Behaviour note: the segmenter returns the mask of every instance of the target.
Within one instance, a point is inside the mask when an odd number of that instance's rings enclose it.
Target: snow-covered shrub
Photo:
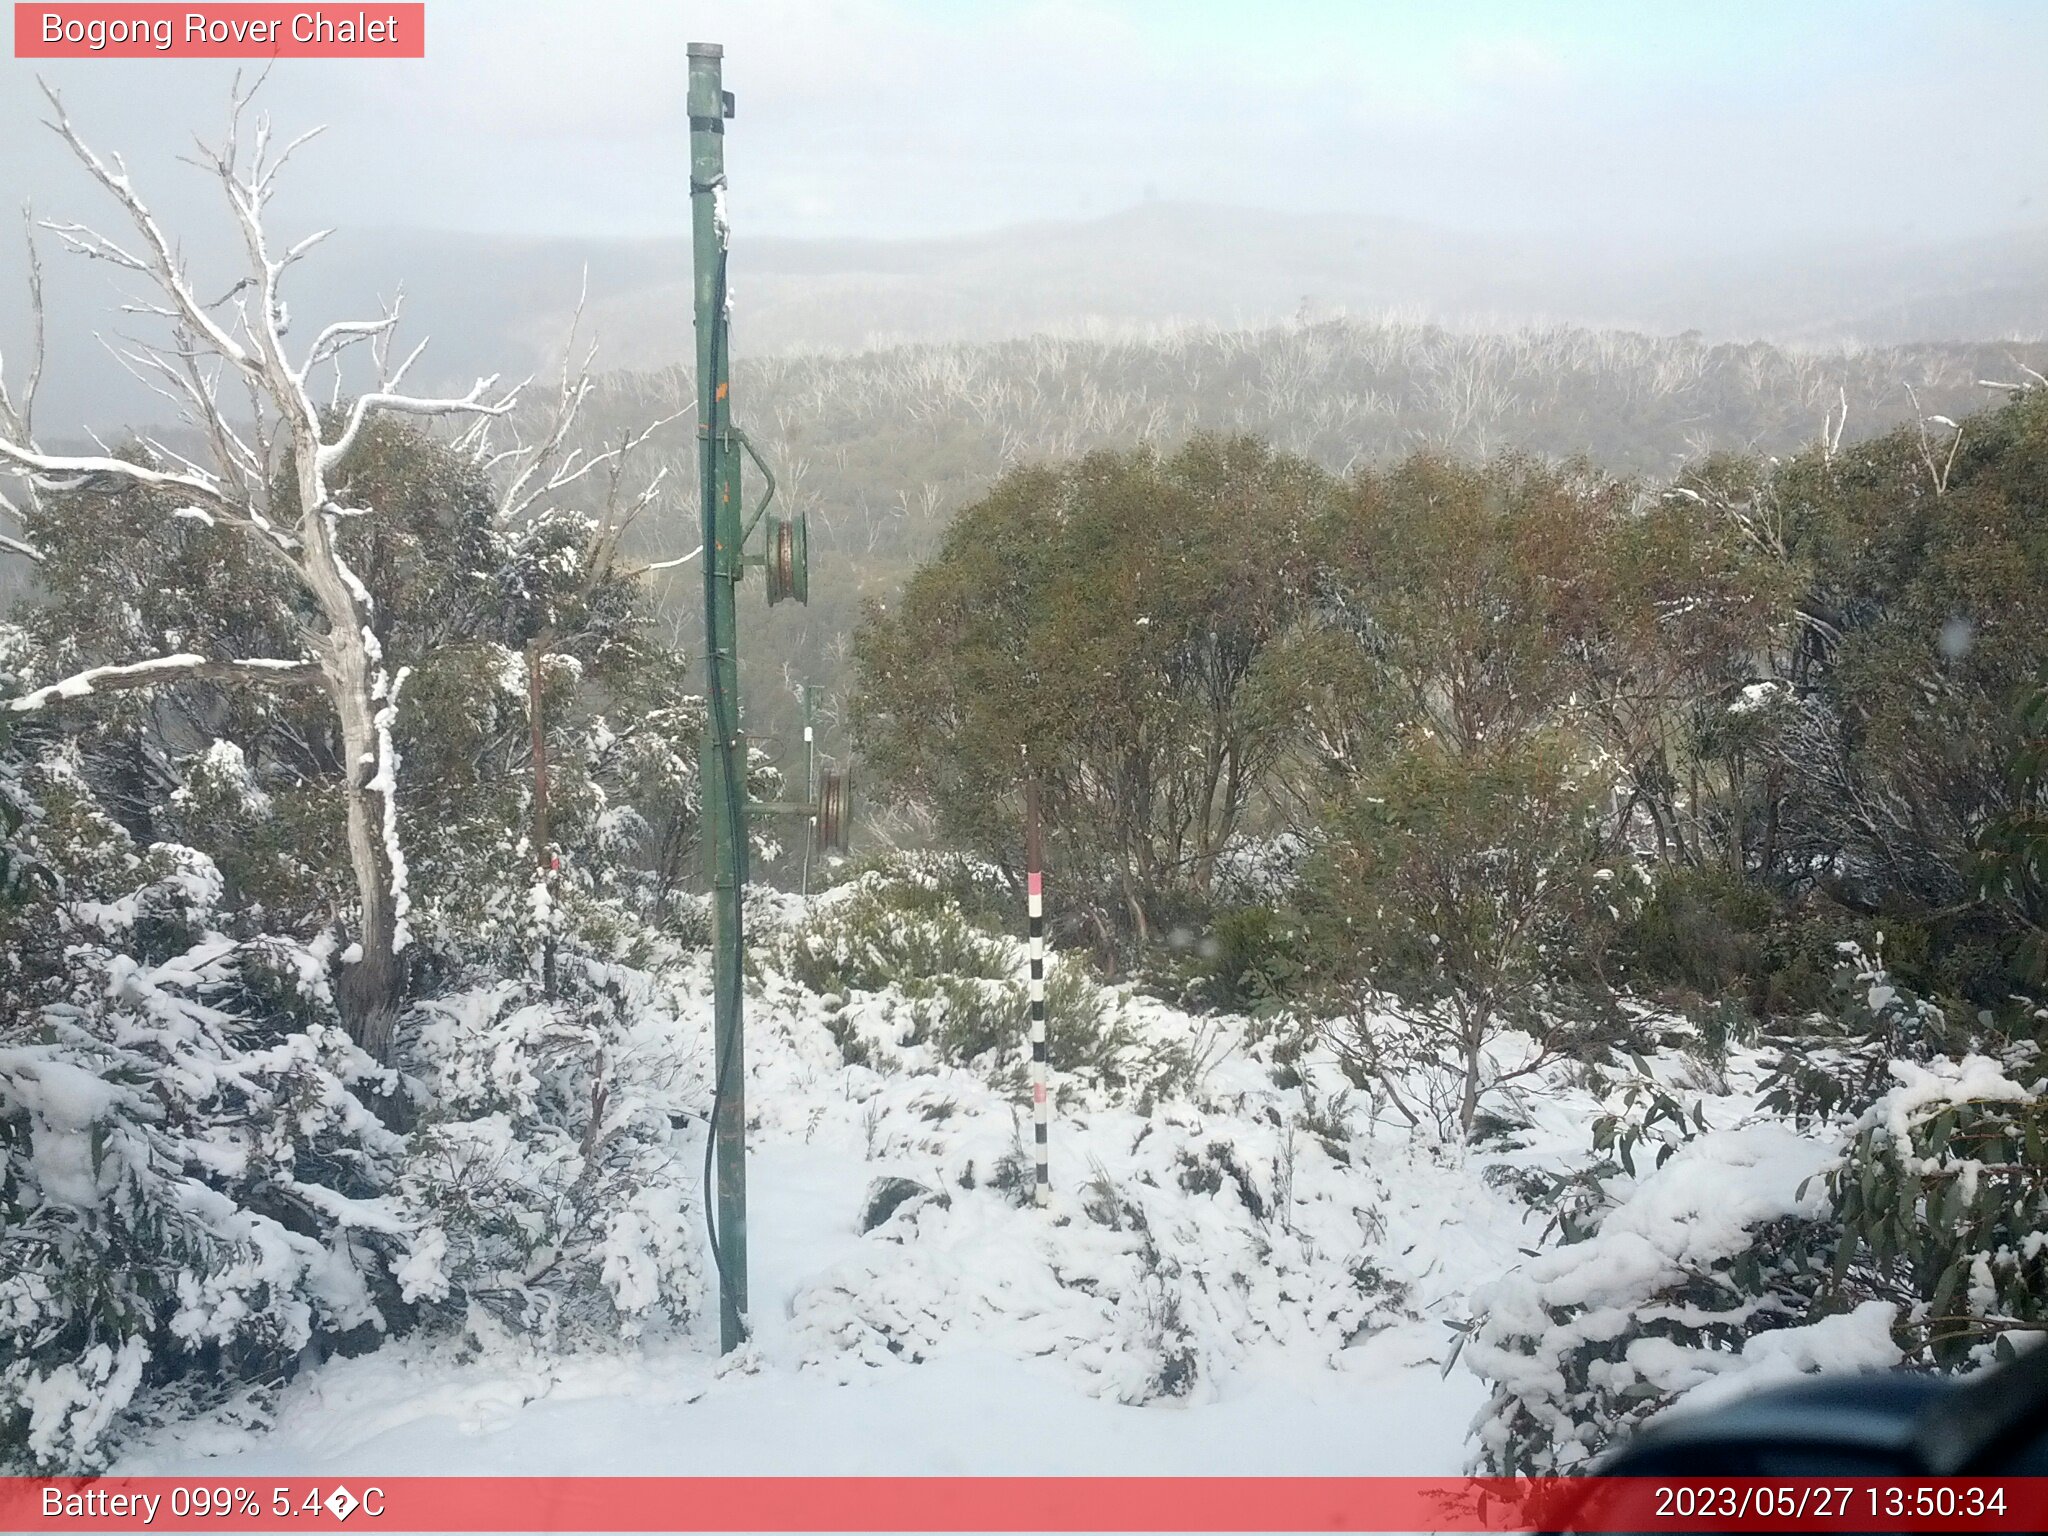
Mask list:
[[[1894,1086],[1859,1119],[1846,1153],[1825,1181],[1843,1231],[1834,1266],[1837,1284],[1851,1294],[1885,1298],[1898,1310],[1900,1338],[1924,1364],[1959,1367],[2012,1353],[2011,1335],[2048,1329],[2048,1086],[2033,1051],[2021,1051],[2027,1070],[2015,1076],[2016,1063],[1979,1056],[1891,1064]]]
[[[1244,837],[1232,844],[1217,855],[1213,891],[1216,899],[1233,904],[1277,906],[1285,902],[1299,886],[1311,849],[1310,839],[1291,829],[1266,838]]]
[[[936,1061],[958,1066],[972,1065],[995,1083],[1020,1092],[1024,1088],[1030,1026],[1025,947],[1013,937],[996,933],[964,914],[945,893],[902,903],[893,884],[864,880],[833,896],[783,935],[777,953],[778,965],[807,990],[844,999],[848,994],[874,996],[893,1027],[885,1040],[870,1042],[841,1007],[831,1014],[846,1060],[868,1062],[879,1044],[889,1050],[925,1047]],[[1183,1073],[1185,1061],[1172,1042],[1148,1039],[1133,1028],[1122,996],[1098,983],[1080,960],[1055,955],[1046,966],[1046,1018],[1050,1054],[1058,1070],[1090,1085],[1111,1089],[1161,1085]]]
[[[1462,1359],[1494,1388],[1477,1425],[1477,1460],[1498,1475],[1536,1475],[1577,1470],[1603,1446],[1698,1385],[1724,1373],[1895,1363],[1889,1306],[1813,1321],[1813,1303],[1825,1283],[1831,1234],[1818,1177],[1833,1160],[1833,1145],[1783,1126],[1761,1125],[1697,1136],[1674,1152],[1587,1238],[1532,1259],[1519,1270],[1475,1292]]]
[[[510,1324],[558,1341],[635,1333],[657,1319],[687,1317],[699,1288],[698,1139],[677,1130],[701,1112],[702,1071],[676,999],[644,973],[590,959],[582,931],[568,925],[557,997],[545,998],[536,981],[459,982],[405,1019],[398,1068],[381,1068],[350,1042],[333,1006],[334,940],[266,931],[261,905],[233,905],[230,884],[208,856],[178,844],[139,847],[62,755],[28,763],[7,780],[20,818],[9,837],[8,862],[38,872],[0,914],[0,1461],[23,1468],[79,1470],[103,1465],[123,1425],[189,1401],[283,1380],[306,1355],[357,1347],[420,1321],[481,1331]],[[215,825],[266,811],[234,747],[218,744],[190,764],[168,814]],[[439,965],[488,949],[478,929],[441,925]]]
[[[1894,1061],[1929,1061],[1938,1055],[1966,1053],[1977,1041],[1972,1033],[1952,1027],[1942,1009],[1900,986],[1884,965],[1881,937],[1873,953],[1850,941],[1837,944],[1838,960],[1832,980],[1834,1003],[1831,1013],[1811,1015],[1797,1030],[1779,1033],[1768,1041],[1777,1053],[1777,1067],[1765,1089],[1764,1106],[1802,1121],[1853,1118],[1887,1090]]]
[[[1605,1169],[1622,1198],[1603,1214],[1601,1164],[1573,1190],[1559,1189],[1567,1244],[1475,1295],[1465,1358],[1495,1389],[1480,1425],[1479,1460],[1492,1471],[1570,1471],[1618,1434],[1680,1401],[1698,1405],[1794,1371],[1914,1364],[1957,1369],[2012,1350],[2011,1335],[2048,1328],[2048,1195],[2048,1087],[2033,1040],[1999,1040],[1996,1055],[1935,1053],[1961,1036],[1935,1007],[1899,986],[1879,961],[1846,944],[1837,978],[1839,1015],[1771,1045],[1779,1057],[1759,1102],[1780,1117],[1731,1131],[1706,1130],[1705,1116],[1650,1080],[1630,1112],[1599,1124],[1596,1151],[1628,1164],[1654,1143],[1658,1167],[1631,1184],[1634,1167]]]
[[[1600,1098],[1603,1108],[1592,1117],[1591,1160],[1562,1168],[1506,1162],[1488,1167],[1488,1182],[1513,1188],[1528,1207],[1548,1212],[1544,1237],[1555,1231],[1569,1244],[1593,1236],[1602,1218],[1616,1206],[1615,1191],[1630,1189],[1643,1171],[1661,1167],[1693,1136],[1709,1129],[1703,1101],[1695,1096],[1689,1105],[1680,1090],[1658,1075],[1639,1054],[1629,1057],[1633,1069],[1617,1081],[1596,1065],[1585,1068],[1583,1086]],[[1500,1129],[1505,1138],[1513,1138],[1522,1128],[1503,1122]]]
[[[409,1253],[409,1224],[390,1196],[402,1144],[369,1107],[397,1083],[351,1043],[335,1017],[322,952],[277,935],[235,940],[219,932],[221,875],[202,854],[168,844],[116,858],[121,839],[104,826],[92,863],[127,864],[126,883],[82,880],[80,860],[68,861],[66,895],[10,914],[5,936],[13,1004],[0,1029],[0,1462],[46,1470],[99,1467],[117,1423],[166,1391],[205,1392],[282,1376],[308,1344],[382,1332],[401,1314],[391,1270]]]
[[[812,889],[819,892],[861,892],[882,897],[904,912],[929,912],[951,907],[979,921],[1021,915],[1022,903],[1015,883],[996,865],[972,854],[937,849],[894,849],[856,856],[814,873]]]
[[[1056,1224],[1003,1198],[995,1178],[962,1179],[969,1162],[986,1171],[1001,1140],[970,1100],[957,1112],[888,1139],[880,1154],[925,1170],[917,1185],[949,1196],[907,1198],[868,1231],[854,1251],[798,1289],[791,1305],[801,1364],[845,1378],[994,1344],[1016,1356],[1054,1356],[1099,1395],[1132,1404],[1174,1399],[1209,1400],[1251,1353],[1269,1346],[1333,1362],[1351,1344],[1408,1315],[1402,1284],[1383,1270],[1381,1211],[1388,1189],[1285,1124],[1193,1113],[1182,1103],[1147,1120],[1125,1110],[1090,1119],[1107,1130],[1080,1199],[1056,1195]]]
[[[813,992],[880,991],[889,986],[944,976],[1001,979],[1017,974],[1017,963],[1003,939],[972,922],[950,903],[925,911],[908,909],[885,891],[857,886],[847,896],[824,907],[814,919],[791,931],[785,942],[783,962],[792,976]]]
[[[425,1111],[408,1139],[401,1189],[426,1229],[412,1261],[397,1276],[408,1300],[475,1333],[498,1327],[559,1344],[636,1335],[653,1322],[685,1320],[695,1308],[699,1283],[701,1143],[678,1128],[702,1111],[703,1065],[696,1058],[698,1035],[679,1022],[680,1002],[645,973],[573,956],[564,958],[559,997],[546,998],[531,981],[490,981],[421,1005],[419,1026],[408,1034],[402,1062],[420,1083]]]
[[[928,1039],[945,1062],[962,1065],[991,1059],[999,1074],[1015,1079],[1024,1069],[1019,1047],[1029,1040],[1029,992],[1022,978],[1014,974],[998,980],[942,975],[905,987],[919,1034],[912,1039]],[[1125,1087],[1138,1064],[1138,1042],[1112,995],[1076,963],[1055,959],[1046,968],[1046,1027],[1049,1050],[1063,1071],[1107,1088]]]

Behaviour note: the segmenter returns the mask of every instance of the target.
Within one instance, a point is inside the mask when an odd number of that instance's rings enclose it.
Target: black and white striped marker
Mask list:
[[[1034,1203],[1041,1208],[1049,1204],[1050,1190],[1048,1159],[1049,1105],[1047,1085],[1048,1049],[1044,975],[1043,885],[1038,795],[1036,780],[1026,781],[1027,833],[1026,841],[1030,1025],[1032,1054],[1031,1081],[1032,1085],[1036,1168]]]

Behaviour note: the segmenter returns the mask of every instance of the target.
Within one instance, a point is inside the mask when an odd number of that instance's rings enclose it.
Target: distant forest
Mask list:
[[[1168,451],[1201,432],[1242,434],[1340,474],[1426,450],[1477,459],[1514,451],[1552,462],[1582,456],[1608,474],[1659,485],[1712,453],[1785,457],[1824,438],[1860,442],[1910,422],[1962,419],[2048,371],[2048,341],[1954,342],[1828,349],[1556,326],[1485,335],[1396,318],[1330,318],[1252,330],[1189,328],[1093,337],[1047,334],[1013,340],[735,359],[735,413],[778,476],[778,510],[808,514],[812,556],[808,606],[765,607],[756,581],[741,604],[748,732],[786,771],[801,772],[799,684],[818,687],[821,751],[843,762],[851,643],[866,604],[892,602],[916,567],[935,553],[949,523],[1009,469],[1146,443]],[[600,374],[577,425],[583,441],[605,443],[669,417],[642,454],[668,463],[667,487],[628,531],[630,551],[668,561],[698,543],[689,369]],[[651,576],[666,642],[694,654],[702,595],[696,565],[686,562]],[[544,433],[547,391],[529,393],[530,430]],[[0,595],[19,590],[19,563],[0,568]],[[748,501],[763,488],[749,468]]]
[[[1564,327],[1483,336],[1397,320],[1338,319],[1255,330],[1200,330],[1095,339],[1047,335],[997,343],[915,346],[861,354],[739,359],[734,383],[737,414],[776,471],[784,503],[809,515],[813,566],[808,608],[743,601],[748,723],[757,740],[795,767],[796,683],[820,685],[825,748],[844,754],[843,710],[850,641],[865,602],[891,600],[955,515],[1011,467],[1144,443],[1170,449],[1200,431],[1244,433],[1338,473],[1427,449],[1476,458],[1513,450],[1552,460],[1584,455],[1607,473],[1659,483],[1712,452],[1786,456],[1827,436],[1858,442],[1917,419],[1963,418],[2048,369],[2048,342],[1951,343],[1814,351]],[[588,429],[609,436],[673,411],[690,393],[687,369],[606,375],[588,407]],[[656,555],[694,546],[696,509],[687,495],[670,495],[641,518],[636,539]],[[683,566],[658,588],[665,615],[687,645],[700,595],[694,566]],[[670,441],[680,484],[688,487],[695,443],[677,426]]]

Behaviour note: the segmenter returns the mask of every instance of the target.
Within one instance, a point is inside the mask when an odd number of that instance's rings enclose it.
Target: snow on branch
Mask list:
[[[676,568],[697,558],[702,552],[702,544],[685,554],[667,559],[650,562],[626,568],[624,575],[642,575]]]
[[[30,334],[27,368],[18,395],[7,384],[5,359],[0,357],[0,436],[24,443],[32,442],[32,418],[46,354],[45,312],[40,255],[34,236],[35,222],[32,207],[23,205],[27,259],[27,285],[30,308]],[[22,538],[0,535],[0,549],[40,562],[44,554]],[[0,492],[0,513],[22,524],[26,511]],[[30,511],[39,507],[39,488],[30,480],[25,492]]]
[[[39,710],[54,702],[104,693],[191,680],[255,683],[273,687],[299,687],[319,684],[324,676],[318,665],[310,661],[258,658],[220,661],[185,652],[130,664],[95,667],[6,701],[8,710],[19,713]]]
[[[381,317],[373,320],[336,322],[327,326],[315,340],[300,371],[302,378],[314,368],[339,356],[350,347],[388,334],[397,326],[403,301],[402,292]]]
[[[226,511],[231,506],[213,476],[168,472],[105,455],[49,455],[0,437],[0,463],[6,463],[25,473],[39,489],[60,491],[93,487],[111,477],[149,489],[170,490],[198,499]]]
[[[487,397],[497,382],[497,375],[478,380],[466,396],[437,399],[377,391],[358,396],[352,404],[346,425],[334,442],[321,445],[317,454],[320,470],[329,469],[348,453],[367,417],[374,411],[388,411],[419,415],[443,415],[472,414],[496,416],[507,414],[516,405],[516,388],[492,400]]]
[[[147,256],[138,256],[91,229],[77,225],[45,225],[74,249],[84,254],[103,258],[150,276],[188,326],[222,356],[239,367],[253,369],[258,365],[248,351],[214,320],[192,291],[181,263],[150,209],[138,196],[118,154],[103,159],[75,132],[57,92],[46,83],[39,82],[55,116],[49,123],[94,178],[119,202],[145,244]]]

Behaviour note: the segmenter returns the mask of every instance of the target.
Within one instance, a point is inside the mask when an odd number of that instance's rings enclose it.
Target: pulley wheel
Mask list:
[[[766,560],[767,600],[772,605],[789,598],[807,604],[808,592],[807,551],[807,518],[801,513],[794,519],[769,518]]]
[[[820,777],[815,823],[815,844],[818,852],[846,852],[848,847],[848,830],[851,817],[850,794],[850,772],[827,770]]]

